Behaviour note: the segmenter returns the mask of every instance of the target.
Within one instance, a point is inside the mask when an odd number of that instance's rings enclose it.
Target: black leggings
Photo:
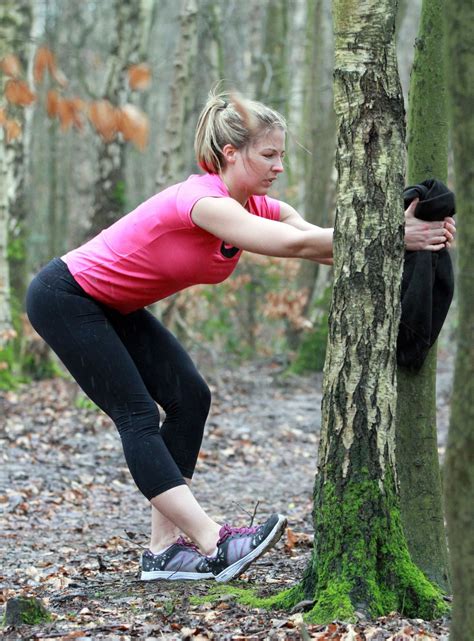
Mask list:
[[[84,391],[114,422],[120,434],[126,461],[137,487],[149,499],[171,488],[185,484],[185,478],[192,478],[210,405],[210,390],[188,355],[176,339],[151,313],[144,309],[125,315],[99,303],[89,296],[74,279],[63,261],[57,257],[43,268],[31,283],[27,295],[27,313],[34,328],[53,349]],[[160,428],[160,418],[157,403],[163,408],[166,418]]]

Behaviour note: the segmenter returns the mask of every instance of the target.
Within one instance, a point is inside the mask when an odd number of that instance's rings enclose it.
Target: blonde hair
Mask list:
[[[225,166],[224,156],[222,151],[225,144],[231,144],[237,149],[242,149],[251,144],[274,128],[278,128],[286,132],[287,126],[284,118],[281,114],[259,102],[245,99],[234,92],[226,92],[216,93],[211,90],[208,100],[199,117],[195,135],[194,146],[197,162],[202,169],[209,173],[219,173]]]

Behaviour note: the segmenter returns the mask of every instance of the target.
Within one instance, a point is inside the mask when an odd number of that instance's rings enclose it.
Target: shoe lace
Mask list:
[[[218,544],[223,542],[230,536],[236,534],[255,534],[258,529],[258,526],[248,527],[233,527],[228,524],[224,524],[220,531],[220,536]]]
[[[198,552],[199,552],[199,550],[197,546],[193,543],[183,538],[185,537],[179,536],[176,541],[176,544],[183,546],[188,547]]]

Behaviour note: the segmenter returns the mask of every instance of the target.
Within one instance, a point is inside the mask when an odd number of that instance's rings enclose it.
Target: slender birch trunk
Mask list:
[[[16,223],[24,217],[23,205],[26,159],[26,155],[22,136],[11,141],[7,141],[4,129],[0,127],[0,349],[4,347],[14,334],[12,327],[11,299],[9,257],[9,244],[11,240],[8,230],[17,228]],[[26,68],[28,36],[31,23],[31,7],[28,0],[4,0],[0,6],[0,59],[9,54],[15,54]],[[23,132],[25,125],[25,112],[23,108],[9,106],[9,116],[20,123]],[[7,79],[6,74],[1,74],[1,94]],[[19,252],[21,248],[20,243],[13,247]]]
[[[171,98],[163,142],[159,169],[157,173],[156,186],[157,190],[163,189],[176,181],[184,168],[183,137],[186,115],[186,109],[190,96],[190,79],[189,71],[192,59],[197,54],[197,6],[195,0],[185,0],[180,17],[180,29],[175,53],[174,68],[171,90]]]
[[[328,347],[324,375],[322,414],[322,433],[314,495],[314,519],[315,533],[313,554],[299,593],[315,601],[308,618],[319,622],[354,618],[356,611],[375,616],[397,610],[407,615],[433,618],[446,609],[439,591],[429,583],[410,558],[401,523],[395,464],[396,373],[395,355],[400,308],[400,286],[403,251],[403,215],[401,196],[404,184],[404,112],[397,68],[394,37],[396,4],[388,0],[336,0],[333,9],[336,48],[335,65],[335,106],[338,134],[336,161],[339,179],[334,244],[334,286],[330,317]]]
[[[114,10],[116,18],[116,24],[115,28],[116,38],[110,56],[110,66],[103,97],[111,102],[115,106],[121,105],[127,102],[131,93],[127,78],[127,68],[132,64],[140,62],[139,55],[141,48],[141,28],[143,24],[140,13],[140,3],[135,0],[114,0]],[[94,202],[89,234],[93,235],[114,222],[125,213],[126,200],[125,185],[125,143],[117,138],[110,142],[103,142],[100,147],[98,159],[98,175],[95,185]]]

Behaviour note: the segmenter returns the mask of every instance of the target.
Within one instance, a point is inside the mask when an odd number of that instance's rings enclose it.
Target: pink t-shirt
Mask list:
[[[198,200],[204,197],[229,197],[228,191],[220,176],[213,174],[192,175],[184,182],[174,185],[155,195],[83,245],[62,257],[75,279],[87,293],[97,300],[124,313],[129,313],[195,284],[218,283],[224,280],[233,272],[242,253],[240,249],[230,247],[214,236],[196,225],[191,218],[192,208]],[[252,196],[246,206],[251,214],[278,221],[280,213],[279,201],[266,196]]]

